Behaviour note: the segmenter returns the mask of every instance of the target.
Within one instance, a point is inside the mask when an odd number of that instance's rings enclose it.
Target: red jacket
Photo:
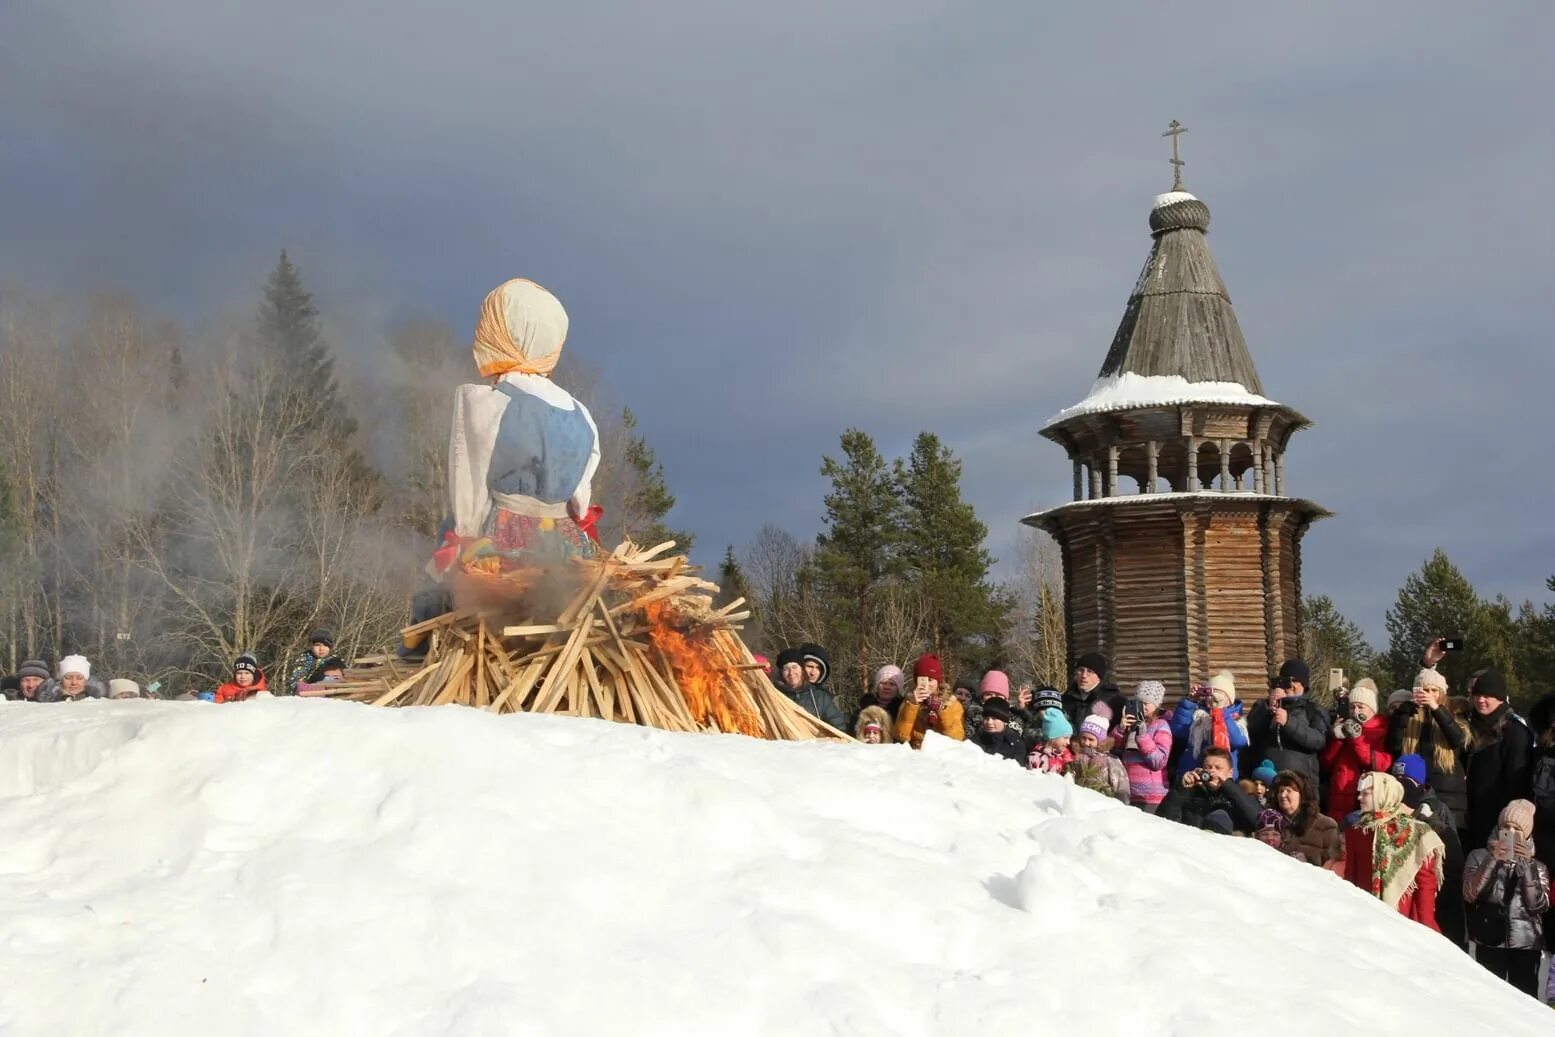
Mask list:
[[[1399,913],[1437,932],[1441,932],[1436,915],[1437,900],[1440,890],[1435,871],[1428,862],[1421,866],[1415,877],[1414,889],[1401,897],[1397,907]],[[1372,893],[1373,834],[1356,825],[1344,832],[1345,848],[1342,875],[1350,882],[1368,893]]]
[[[247,687],[243,687],[230,681],[221,685],[216,689],[214,702],[221,703],[241,701],[251,697],[261,691],[267,691],[266,677],[262,669],[256,676],[255,682]]]
[[[1327,815],[1342,823],[1346,815],[1358,809],[1357,785],[1360,777],[1370,771],[1388,771],[1394,759],[1385,749],[1388,727],[1387,716],[1380,714],[1365,722],[1361,737],[1355,739],[1331,737],[1319,757],[1323,769],[1331,774]]]

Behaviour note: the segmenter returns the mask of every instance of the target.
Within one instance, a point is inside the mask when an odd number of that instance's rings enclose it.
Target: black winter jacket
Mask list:
[[[1328,733],[1325,711],[1318,704],[1305,696],[1288,696],[1281,701],[1287,713],[1286,725],[1273,724],[1273,711],[1266,700],[1255,703],[1247,718],[1250,747],[1242,756],[1243,764],[1240,773],[1246,776],[1265,759],[1273,763],[1277,771],[1291,771],[1306,775],[1317,788],[1320,771],[1317,755],[1326,744]]]
[[[1211,790],[1201,784],[1186,789],[1179,783],[1174,786],[1162,802],[1157,815],[1195,828],[1203,828],[1206,820],[1215,811],[1223,811],[1229,816],[1236,831],[1247,833],[1253,832],[1261,808],[1256,800],[1240,788],[1233,779],[1221,785],[1218,790]]]
[[[1099,684],[1088,693],[1080,691],[1072,680],[1062,697],[1062,707],[1073,728],[1078,732],[1080,725],[1086,716],[1090,715],[1096,702],[1105,702],[1112,711],[1110,725],[1115,725],[1121,718],[1121,713],[1125,698],[1116,685],[1103,682]]]
[[[996,734],[985,731],[976,732],[974,740],[986,753],[1007,758],[1026,766],[1027,754],[1022,737],[1007,726],[1004,730]]]
[[[1459,820],[1467,831],[1466,846],[1476,848],[1487,845],[1502,809],[1513,800],[1530,795],[1533,757],[1533,737],[1525,722],[1515,715],[1508,704],[1504,703],[1487,718],[1476,715],[1471,718],[1472,741],[1467,766],[1467,818]]]

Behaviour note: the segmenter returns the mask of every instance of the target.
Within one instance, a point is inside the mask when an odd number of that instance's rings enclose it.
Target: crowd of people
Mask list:
[[[1312,696],[1308,664],[1294,658],[1245,699],[1230,671],[1216,673],[1167,710],[1165,684],[1146,679],[1127,691],[1107,682],[1107,660],[1096,652],[1079,656],[1067,689],[1014,682],[1000,669],[950,681],[938,656],[924,653],[905,671],[895,663],[881,666],[849,723],[828,685],[829,661],[823,646],[802,644],[779,653],[770,676],[781,691],[806,711],[867,743],[920,747],[928,732],[961,741],[1030,769],[1054,774],[1168,820],[1221,834],[1251,837],[1288,856],[1331,871],[1472,953],[1491,972],[1536,998],[1542,953],[1555,950],[1555,915],[1548,917],[1555,857],[1555,694],[1542,697],[1523,718],[1511,708],[1503,676],[1493,668],[1477,672],[1456,698],[1439,670],[1444,642],[1427,645],[1412,687],[1384,695],[1370,678],[1336,690],[1331,707]],[[1555,1006],[1554,970],[1541,999]]]
[[[1538,699],[1525,719],[1510,707],[1503,677],[1493,668],[1476,673],[1456,698],[1438,668],[1444,649],[1439,640],[1426,648],[1413,686],[1384,696],[1369,678],[1337,690],[1332,707],[1310,695],[1310,670],[1292,658],[1245,702],[1231,671],[1218,672],[1167,709],[1167,689],[1160,680],[1142,680],[1126,691],[1106,681],[1107,659],[1093,652],[1078,657],[1067,689],[1014,682],[1000,669],[951,681],[936,654],[921,654],[907,671],[891,663],[875,671],[871,690],[846,717],[829,687],[830,663],[824,647],[808,643],[779,653],[770,676],[797,706],[865,743],[920,748],[929,733],[972,744],[1024,768],[1054,774],[1164,819],[1221,834],[1250,837],[1310,865],[1326,868],[1473,953],[1487,969],[1535,997],[1542,952],[1555,950],[1555,917],[1548,917],[1555,860],[1555,694]],[[166,697],[235,703],[263,694],[301,694],[343,678],[346,667],[328,630],[310,631],[307,650],[285,664],[281,684],[273,688],[254,654],[237,655],[226,682],[165,697],[126,678],[105,679],[83,655],[67,655],[52,669],[40,660],[26,660],[0,686],[7,699],[39,703]],[[1555,977],[1543,998],[1555,1005]]]
[[[334,653],[335,639],[327,629],[315,629],[308,634],[308,649],[289,662],[285,670],[285,679],[281,687],[272,687],[256,655],[245,652],[234,658],[228,678],[211,689],[189,688],[177,694],[161,695],[159,683],[144,687],[132,679],[120,678],[106,680],[93,674],[93,664],[83,655],[66,655],[52,671],[44,660],[25,660],[14,673],[0,681],[0,692],[6,700],[39,703],[71,702],[92,699],[135,699],[166,698],[227,703],[247,700],[261,693],[302,695],[316,685],[343,680],[348,663]]]

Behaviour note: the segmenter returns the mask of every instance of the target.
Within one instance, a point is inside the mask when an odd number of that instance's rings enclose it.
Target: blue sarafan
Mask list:
[[[1299,598],[1302,540],[1311,523],[1330,514],[1318,505],[1290,494],[1284,456],[1293,433],[1311,424],[1302,414],[1266,395],[1207,241],[1210,209],[1176,180],[1171,191],[1157,197],[1148,218],[1153,245],[1089,395],[1050,419],[1040,434],[1065,448],[1073,467],[1072,499],[1023,519],[1055,537],[1065,569],[1065,617],[1069,657],[1096,651],[1113,660],[1112,678],[1121,688],[1156,679],[1166,686],[1168,704],[1221,669],[1231,671],[1246,703],[1264,696],[1270,674],[1301,653]]]

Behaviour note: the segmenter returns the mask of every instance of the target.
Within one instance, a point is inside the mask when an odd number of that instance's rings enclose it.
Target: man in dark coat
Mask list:
[[[1085,717],[1091,714],[1099,701],[1105,703],[1111,712],[1109,720],[1115,724],[1120,719],[1125,698],[1116,685],[1104,683],[1107,667],[1107,660],[1098,653],[1092,652],[1079,656],[1069,686],[1062,696],[1062,707],[1073,728],[1078,730]]]
[[[802,708],[824,722],[840,730],[847,731],[846,722],[832,696],[823,689],[817,687],[808,680],[805,667],[806,653],[802,648],[788,648],[778,655],[776,669],[780,681],[779,690]]]
[[[1241,789],[1232,776],[1231,760],[1228,750],[1212,747],[1205,750],[1199,769],[1188,771],[1166,796],[1157,812],[1158,816],[1193,827],[1225,834],[1235,831],[1252,833],[1262,806],[1251,795]]]
[[[1525,722],[1513,712],[1508,702],[1504,679],[1497,669],[1483,670],[1476,678],[1470,696],[1472,711],[1470,718],[1471,739],[1467,770],[1468,817],[1464,823],[1464,845],[1476,848],[1486,845],[1497,825],[1500,812],[1512,800],[1526,797],[1530,790],[1533,759],[1533,736]]]
[[[1326,744],[1329,725],[1326,712],[1306,694],[1309,677],[1308,664],[1298,659],[1285,661],[1269,690],[1267,699],[1254,705],[1247,718],[1250,749],[1244,754],[1244,772],[1251,769],[1245,765],[1249,760],[1253,766],[1264,759],[1273,762],[1276,771],[1290,770],[1306,775],[1317,787],[1319,780],[1318,754]]]

